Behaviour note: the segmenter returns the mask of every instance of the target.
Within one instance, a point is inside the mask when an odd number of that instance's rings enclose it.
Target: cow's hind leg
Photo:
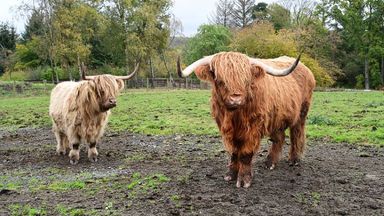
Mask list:
[[[96,148],[96,142],[90,142],[88,152],[88,157],[91,162],[96,162],[97,160],[98,152]]]
[[[300,115],[300,118],[298,122],[290,128],[290,135],[291,145],[289,153],[289,162],[291,166],[298,165],[300,161],[304,151],[305,147],[305,123],[309,108],[309,103],[305,102],[306,103],[303,103]]]
[[[238,154],[236,153],[232,153],[231,156],[230,161],[228,165],[228,170],[224,178],[226,181],[230,181],[235,180],[237,179],[239,167]]]
[[[274,169],[278,162],[280,158],[282,149],[284,144],[285,138],[285,130],[281,129],[283,130],[278,130],[274,132],[271,136],[271,138],[272,144],[269,150],[269,153],[265,161],[265,164],[267,168],[271,170]]]

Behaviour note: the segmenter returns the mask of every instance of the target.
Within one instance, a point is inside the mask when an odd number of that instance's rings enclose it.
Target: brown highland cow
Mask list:
[[[84,71],[82,75],[83,81],[77,82],[63,82],[59,84],[52,90],[49,111],[53,124],[53,131],[56,137],[57,143],[57,153],[64,155],[69,151],[70,164],[77,164],[79,160],[79,147],[80,143],[84,142],[89,144],[88,153],[88,158],[92,161],[96,163],[98,154],[96,147],[102,136],[110,114],[110,109],[116,106],[116,98],[118,94],[124,87],[124,81],[132,78],[138,69],[138,63],[133,73],[127,76],[100,75],[96,76],[85,76]]]
[[[229,168],[228,172],[224,178],[226,181],[237,180],[237,187],[250,187],[252,179],[252,158],[259,149],[261,139],[268,135],[272,143],[265,164],[270,169],[274,169],[279,159],[285,139],[285,130],[290,127],[290,138],[291,142],[289,154],[290,164],[297,165],[302,156],[305,145],[305,121],[311,103],[312,93],[315,86],[314,76],[308,68],[299,62],[300,56],[297,60],[287,57],[281,57],[274,59],[256,59],[237,52],[222,52],[214,55],[205,57],[195,62],[182,71],[178,60],[178,70],[179,76],[188,76],[194,71],[198,78],[205,81],[209,81],[212,85],[211,110],[222,136],[225,147],[230,156]]]

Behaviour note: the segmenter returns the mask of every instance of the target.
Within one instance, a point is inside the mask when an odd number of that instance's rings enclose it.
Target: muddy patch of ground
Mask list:
[[[95,163],[88,162],[85,146],[82,146],[79,165],[71,166],[67,157],[55,155],[55,139],[49,129],[24,129],[14,132],[0,132],[0,215],[21,215],[25,214],[46,215],[384,215],[384,148],[367,147],[344,144],[337,144],[317,142],[309,142],[305,158],[299,167],[289,167],[286,161],[286,151],[275,170],[270,171],[264,168],[263,161],[266,156],[268,146],[264,144],[253,168],[255,172],[252,186],[247,189],[237,189],[234,182],[227,183],[222,179],[226,170],[227,156],[223,148],[219,137],[195,136],[152,136],[124,133],[107,133],[99,147],[99,161]]]

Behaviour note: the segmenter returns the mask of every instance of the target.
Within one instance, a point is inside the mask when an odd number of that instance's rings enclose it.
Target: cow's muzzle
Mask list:
[[[108,101],[104,102],[104,104],[102,106],[102,112],[108,111],[110,109],[116,107],[117,103],[118,102],[114,99],[109,99]]]
[[[234,110],[240,107],[244,104],[244,99],[241,94],[233,94],[229,96],[225,104],[227,109],[230,110]]]

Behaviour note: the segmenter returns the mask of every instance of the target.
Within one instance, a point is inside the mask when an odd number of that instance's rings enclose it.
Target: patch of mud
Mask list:
[[[384,148],[315,142],[310,142],[307,148],[305,157],[300,166],[291,168],[286,161],[286,151],[277,167],[271,171],[264,168],[263,161],[267,154],[268,145],[264,144],[253,167],[255,173],[252,186],[247,189],[237,189],[234,182],[224,182],[223,177],[226,170],[227,158],[219,137],[195,136],[150,136],[126,133],[107,133],[99,147],[99,161],[95,163],[88,162],[85,145],[81,149],[79,165],[71,166],[66,156],[56,156],[55,151],[55,138],[49,129],[24,129],[13,132],[0,131],[0,215],[8,215],[16,211],[11,206],[27,206],[43,209],[50,215],[56,215],[60,213],[58,206],[80,210],[85,214],[116,215],[384,215]],[[54,188],[61,182],[67,183],[76,181],[84,183],[81,187],[74,186],[69,189]],[[160,176],[165,176],[166,180],[162,181]]]

